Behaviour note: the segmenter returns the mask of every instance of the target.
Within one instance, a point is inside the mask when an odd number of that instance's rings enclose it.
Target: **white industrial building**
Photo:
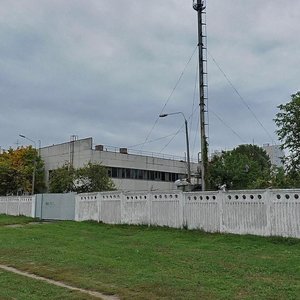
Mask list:
[[[278,167],[283,167],[283,165],[282,158],[284,157],[284,153],[280,146],[278,145],[276,145],[264,144],[262,148],[265,150],[269,157],[272,165]]]
[[[117,189],[124,191],[155,191],[172,190],[177,188],[175,182],[179,179],[186,178],[187,168],[187,164],[185,160],[181,158],[162,155],[148,154],[134,154],[126,148],[118,148],[106,147],[102,145],[97,145],[93,148],[93,142],[92,138],[78,139],[75,138],[69,142],[45,147],[40,149],[41,156],[45,164],[46,182],[48,182],[51,171],[68,164],[76,168],[80,168],[90,162],[100,163],[108,169],[108,174],[112,179]],[[198,164],[191,162],[191,169],[192,179],[196,180],[195,177],[197,170]]]

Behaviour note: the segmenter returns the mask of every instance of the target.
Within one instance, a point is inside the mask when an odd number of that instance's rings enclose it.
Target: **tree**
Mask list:
[[[272,188],[278,188],[282,189],[291,188],[294,186],[294,181],[285,171],[283,167],[273,167],[272,174]]]
[[[263,188],[269,186],[271,177],[271,165],[269,157],[263,149],[255,145],[241,145],[230,151],[223,152],[221,156],[217,156],[212,159],[209,166],[210,178],[210,188],[214,189],[221,185],[226,184],[227,188],[232,189],[248,189]]]
[[[113,190],[116,189],[112,181],[108,176],[106,168],[99,164],[90,162],[83,167],[76,170],[66,165],[51,172],[49,184],[49,191],[52,193],[75,192],[81,193],[90,192],[97,192]]]
[[[81,168],[76,171],[76,186],[75,188],[76,192],[81,193],[100,191],[105,191],[114,190],[115,188],[114,184],[110,178],[109,178],[107,173],[107,169],[100,164],[94,163],[89,162],[85,167]]]
[[[278,106],[280,112],[276,114],[276,118],[274,120],[279,129],[276,131],[279,139],[282,144],[282,148],[287,150],[288,154],[285,156],[284,161],[286,170],[289,176],[295,180],[295,184],[300,185],[300,125],[300,93],[299,91],[295,94],[291,95],[291,101],[286,104],[282,104]]]
[[[32,192],[33,172],[35,177],[34,192],[41,192],[45,189],[44,176],[44,164],[42,160],[38,154],[37,150],[30,146],[28,147],[22,147],[15,149],[10,149],[0,154],[0,195],[17,194],[28,194]]]
[[[74,168],[70,168],[68,164],[65,164],[65,165],[55,170],[51,171],[49,181],[49,192],[52,193],[64,193],[74,191],[75,187],[74,183],[75,179],[75,172]]]

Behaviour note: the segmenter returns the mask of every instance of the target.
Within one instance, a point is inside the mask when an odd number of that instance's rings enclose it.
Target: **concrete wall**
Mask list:
[[[32,196],[14,196],[0,197],[0,214],[14,215],[15,216],[22,215],[30,217],[36,217],[41,219],[62,220],[75,220],[75,193],[70,193],[68,194],[40,194]]]
[[[167,192],[131,192],[125,193],[117,191],[111,192],[80,194],[49,194],[30,196],[18,196],[0,197],[0,214],[17,215],[23,215],[33,217],[40,217],[44,219],[73,220],[79,221],[92,220],[113,224],[139,224],[159,226],[167,226],[176,228],[201,229],[208,232],[219,232],[241,234],[250,234],[266,236],[300,237],[300,189],[295,190],[255,190],[220,192],[199,192],[183,193],[179,191]]]
[[[22,215],[30,217],[34,217],[35,213],[35,196],[8,196],[4,197],[0,197],[0,214],[14,215],[15,216]]]
[[[200,192],[184,193],[177,191],[172,192],[126,193],[119,192],[80,194],[76,196],[75,217],[76,221],[91,220],[114,224],[139,224],[159,226],[167,226],[176,228],[201,229],[208,232],[219,232],[241,234],[250,234],[266,236],[300,237],[300,190],[248,190],[246,191],[218,192]]]

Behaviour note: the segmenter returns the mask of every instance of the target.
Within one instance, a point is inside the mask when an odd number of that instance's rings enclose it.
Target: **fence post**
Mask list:
[[[272,235],[272,231],[273,207],[274,204],[271,198],[271,194],[270,190],[266,189],[263,195],[264,200],[266,205],[266,214],[267,222],[265,235],[270,236]]]
[[[101,209],[102,203],[102,194],[100,191],[97,195],[97,199],[98,215],[98,223],[102,221]]]
[[[104,193],[102,192],[103,193],[99,193],[99,209],[100,207],[99,212],[99,222],[103,222],[102,210],[102,206],[103,198]]]
[[[186,197],[186,193],[182,192],[180,195],[179,202],[179,215],[181,220],[180,221],[181,224],[180,227],[182,229],[184,228],[186,224],[184,224],[184,207],[186,203],[185,199]]]
[[[224,210],[226,198],[226,192],[222,191],[219,191],[217,196],[219,209],[219,229],[220,233],[225,232],[224,219]]]
[[[6,197],[6,215],[8,215],[8,197]]]
[[[123,192],[122,192],[120,196],[120,222],[121,224],[125,224],[124,210],[126,209],[124,209],[126,198],[126,197]]]
[[[18,210],[17,214],[19,217],[20,213],[20,209],[21,201],[21,196],[18,196]]]
[[[36,197],[37,196],[33,195],[31,197],[31,217],[34,218],[35,218],[36,208]]]
[[[152,211],[151,213],[152,205],[152,193],[150,192],[148,192],[147,202],[148,216],[148,227],[152,226],[151,225],[151,219],[152,213],[151,215]]]

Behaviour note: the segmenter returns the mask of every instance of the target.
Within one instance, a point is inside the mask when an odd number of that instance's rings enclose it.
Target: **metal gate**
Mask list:
[[[75,220],[75,193],[69,193],[67,194],[40,194],[36,195],[35,213],[35,217],[42,219],[51,220]]]

